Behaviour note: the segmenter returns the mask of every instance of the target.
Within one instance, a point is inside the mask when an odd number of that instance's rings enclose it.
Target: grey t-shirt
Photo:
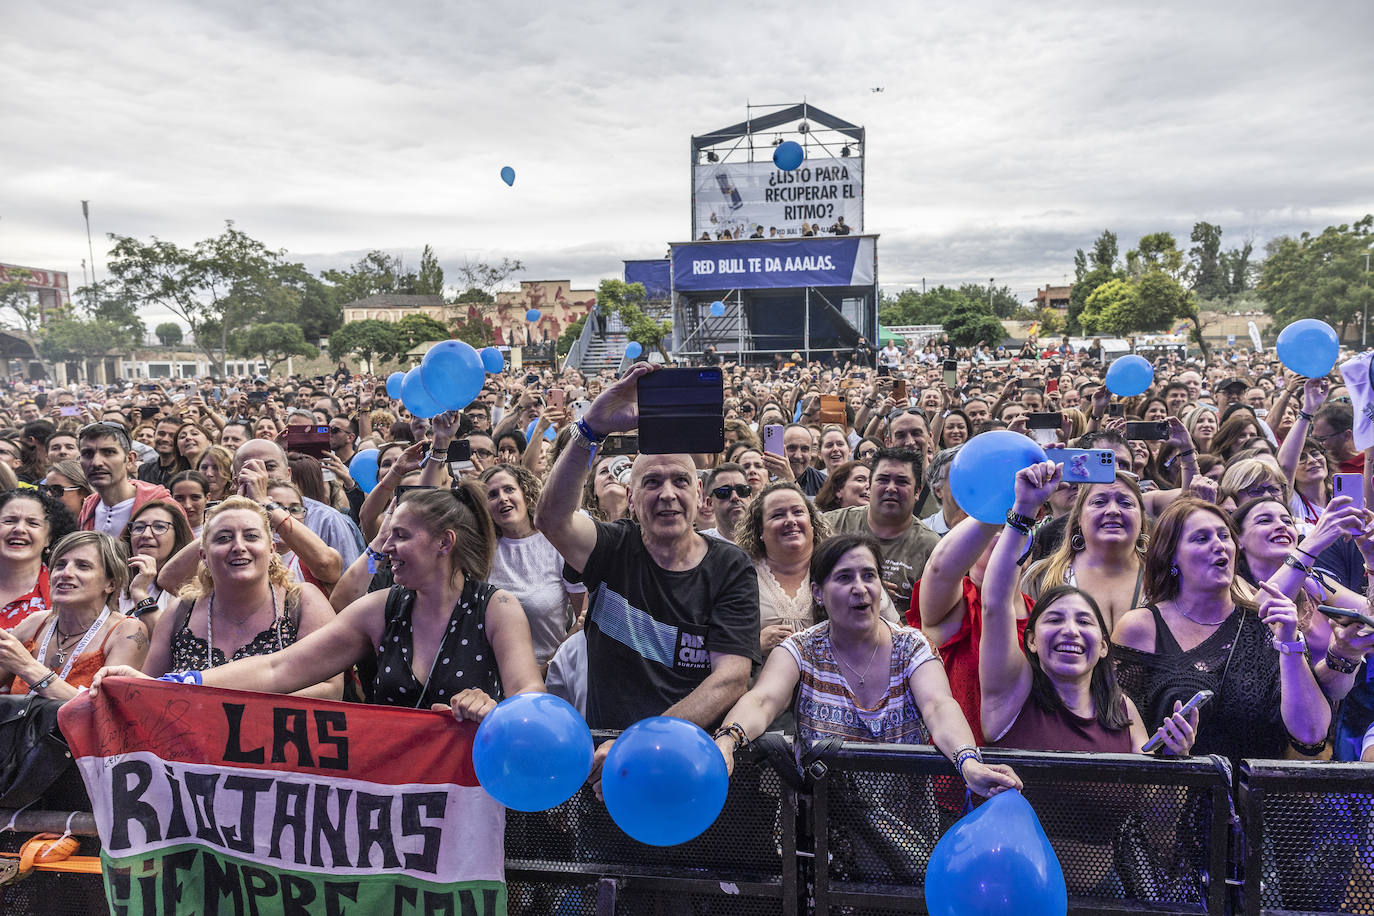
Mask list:
[[[928,558],[940,539],[918,519],[913,518],[910,526],[899,537],[888,539],[875,536],[883,552],[882,579],[899,587],[899,592],[893,598],[897,612],[904,617],[909,609],[916,582],[921,578]],[[825,512],[823,516],[835,533],[873,533],[867,522],[868,507],[856,506]]]

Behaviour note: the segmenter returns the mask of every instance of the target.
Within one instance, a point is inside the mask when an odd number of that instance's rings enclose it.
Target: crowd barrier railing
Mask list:
[[[621,832],[589,787],[558,808],[538,813],[508,812],[505,844],[510,915],[599,916],[654,914],[876,916],[894,911],[924,913],[924,874],[935,842],[965,811],[965,792],[951,764],[930,747],[848,744],[810,765],[806,790],[792,790],[769,764],[740,757],[722,815],[702,836],[680,846],[658,847],[642,844]],[[1223,758],[1158,759],[1136,755],[1100,755],[986,751],[987,761],[1010,764],[1017,772],[1066,874],[1070,913],[1374,913],[1374,770],[1369,765],[1246,760],[1235,780]],[[0,913],[100,913],[98,876],[36,876],[0,890]],[[78,835],[90,833],[89,817],[68,824],[54,799],[15,818],[20,834],[67,824]],[[0,840],[7,850],[21,837]],[[15,812],[0,811],[0,826]]]

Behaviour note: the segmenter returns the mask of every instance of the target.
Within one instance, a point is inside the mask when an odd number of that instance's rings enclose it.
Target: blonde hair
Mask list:
[[[1052,587],[1065,584],[1067,574],[1079,549],[1074,546],[1074,538],[1082,538],[1081,517],[1088,498],[1098,487],[1112,484],[1080,484],[1059,545],[1047,557],[1030,564],[1022,578],[1021,590],[1035,599]],[[1126,485],[1134,497],[1140,516],[1140,529],[1134,545],[1134,553],[1138,561],[1143,565],[1149,540],[1149,521],[1146,514],[1142,492],[1134,478],[1123,471],[1118,471],[1114,482]]]
[[[227,498],[205,513],[200,541],[202,553],[207,550],[212,529],[217,518],[226,512],[239,510],[252,512],[258,517],[270,545],[272,541],[272,530],[267,512],[258,503],[245,497],[235,495]],[[276,551],[272,549],[269,558],[267,574],[269,585],[283,589],[288,598],[293,598],[300,592],[300,584],[294,580]],[[214,582],[207,563],[202,559],[193,578],[180,592],[180,597],[191,601],[212,595],[214,591]]]
[[[124,543],[103,532],[89,531],[75,531],[63,537],[52,549],[48,562],[49,567],[53,568],[61,557],[75,549],[88,545],[95,547],[107,577],[115,587],[107,597],[106,606],[117,610],[119,597],[128,587],[130,579],[128,557]]]

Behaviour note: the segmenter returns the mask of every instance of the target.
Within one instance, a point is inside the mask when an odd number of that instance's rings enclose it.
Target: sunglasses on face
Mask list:
[[[65,492],[82,489],[78,486],[66,486],[55,484],[45,484],[38,487],[41,491],[45,492],[50,496],[56,499],[61,499]]]
[[[710,492],[715,499],[722,500],[728,499],[732,493],[741,498],[748,497],[752,492],[750,487],[745,484],[737,484],[735,485],[724,485],[713,488]]]

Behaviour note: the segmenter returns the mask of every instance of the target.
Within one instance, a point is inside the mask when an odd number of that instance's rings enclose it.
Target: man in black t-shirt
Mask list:
[[[573,569],[580,572],[591,599],[585,627],[587,646],[587,719],[592,728],[623,729],[644,718],[665,714],[684,718],[710,730],[744,693],[752,661],[759,661],[759,607],[757,575],[746,555],[734,545],[698,534],[693,526],[702,495],[695,467],[688,455],[641,455],[633,464],[629,489],[633,520],[602,524],[577,511],[591,446],[607,434],[637,427],[637,381],[655,368],[641,362],[594,400],[546,481],[535,523]],[[596,782],[609,742],[598,748],[592,776]]]

